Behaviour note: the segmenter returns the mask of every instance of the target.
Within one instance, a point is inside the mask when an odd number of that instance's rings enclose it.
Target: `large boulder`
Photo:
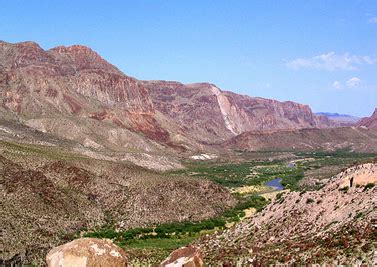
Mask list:
[[[201,251],[197,248],[193,246],[186,246],[188,247],[183,247],[176,250],[171,253],[167,259],[160,264],[160,267],[201,267],[204,265],[202,256]]]
[[[107,239],[85,238],[81,238],[55,248],[48,253],[46,257],[47,266],[52,267],[66,267],[70,266],[81,267],[98,267],[102,266],[121,267],[127,266],[127,257],[124,251]]]

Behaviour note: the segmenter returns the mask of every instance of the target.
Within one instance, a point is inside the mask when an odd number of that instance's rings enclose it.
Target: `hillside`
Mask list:
[[[197,221],[216,216],[235,205],[236,201],[225,188],[212,182],[185,176],[181,176],[168,179],[163,175],[129,164],[103,160],[97,160],[66,151],[58,147],[24,144],[0,141],[0,189],[2,197],[1,204],[2,245],[4,250],[1,256],[1,260],[28,263],[41,263],[46,252],[53,247],[73,238],[82,231],[99,228],[105,225],[110,225],[117,229],[127,229],[180,221]]]
[[[377,201],[376,196],[377,166],[374,162],[349,168],[330,179],[326,185],[318,191],[298,192],[287,192],[278,194],[274,201],[262,211],[231,228],[220,233],[208,236],[197,242],[204,251],[206,263],[223,262],[227,260],[244,264],[249,263],[266,265],[268,263],[332,263],[336,264],[365,263],[371,264],[373,258],[375,237],[376,209]]]
[[[307,151],[312,150],[320,150],[333,151],[341,149],[350,149],[354,151],[375,152],[377,151],[377,131],[353,127],[342,127],[340,128],[318,129],[284,130],[259,132],[246,132],[235,137],[223,143],[223,145],[232,149],[253,151],[264,150],[275,150],[298,151],[303,150]]]

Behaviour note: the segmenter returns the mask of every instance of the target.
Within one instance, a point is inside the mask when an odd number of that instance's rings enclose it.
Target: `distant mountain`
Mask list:
[[[332,125],[326,117],[314,115],[309,106],[289,101],[283,102],[275,100],[246,96],[223,90],[212,84],[208,83],[182,84],[177,82],[161,81],[147,81],[142,84],[148,88],[155,108],[163,114],[173,120],[180,125],[192,136],[201,141],[210,142],[225,140],[233,136],[249,131],[288,129],[315,128],[326,128]]]
[[[318,112],[314,114],[321,116],[325,116],[326,117],[336,125],[339,126],[349,126],[353,125],[358,121],[360,120],[360,117],[355,116],[346,114],[333,113],[325,112]]]
[[[364,126],[371,129],[377,129],[377,107],[371,117],[367,117],[360,120],[357,124],[357,126]]]
[[[226,141],[223,146],[233,149],[253,151],[268,150],[309,151],[318,150],[335,151],[341,149],[351,149],[355,151],[373,152],[377,152],[377,131],[353,127],[338,127],[340,128],[318,129],[282,130],[258,132],[246,132]]]

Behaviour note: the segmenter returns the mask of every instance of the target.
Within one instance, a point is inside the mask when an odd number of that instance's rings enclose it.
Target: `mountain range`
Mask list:
[[[335,124],[336,124],[340,126],[351,126],[353,125],[361,119],[361,118],[356,116],[345,114],[334,113],[324,112],[317,112],[316,115],[323,116],[327,117],[327,118]]]
[[[289,101],[281,102],[274,100],[248,96],[222,90],[213,84],[207,83],[184,84],[172,81],[142,81],[126,75],[88,47],[77,45],[67,47],[61,46],[45,50],[32,41],[13,44],[1,41],[0,46],[0,100],[2,104],[0,109],[3,119],[14,121],[42,132],[48,133],[60,138],[74,141],[88,149],[105,152],[143,152],[173,154],[215,150],[214,145],[221,144],[234,137],[249,132],[258,132],[288,130],[332,128],[339,125],[326,116],[314,114],[309,106]],[[364,136],[356,131],[355,139]],[[131,161],[138,161],[132,156],[128,156]]]

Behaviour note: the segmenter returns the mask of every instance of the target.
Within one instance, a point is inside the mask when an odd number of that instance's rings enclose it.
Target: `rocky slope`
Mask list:
[[[225,188],[212,182],[188,177],[177,177],[169,179],[162,175],[128,164],[102,160],[96,160],[63,150],[58,147],[28,145],[1,141],[0,146],[0,175],[1,213],[0,224],[2,228],[1,260],[18,262],[22,259],[23,263],[40,262],[47,250],[65,240],[69,240],[80,231],[111,223],[117,228],[126,229],[175,221],[196,220],[212,217],[235,205],[235,200]]]
[[[341,128],[317,129],[283,130],[277,131],[251,132],[246,132],[235,137],[223,143],[224,146],[232,149],[253,151],[264,150],[289,150],[287,151],[319,150],[334,151],[340,149],[351,149],[355,151],[372,152],[377,152],[377,133],[375,130],[352,127],[339,127]]]
[[[273,129],[295,129],[309,127],[327,127],[331,125],[326,118],[314,115],[308,106],[292,102],[280,102],[273,100],[243,96],[229,92],[222,91],[214,85],[206,83],[184,85],[177,82],[151,81],[145,82],[137,80],[124,74],[88,47],[77,45],[68,47],[60,46],[46,51],[33,41],[13,44],[0,41],[0,111],[2,115],[44,132],[50,133],[58,137],[76,141],[85,146],[96,150],[165,152],[208,150],[204,145],[225,140],[233,136],[250,130]]]
[[[331,124],[326,117],[314,115],[308,106],[288,101],[284,102],[273,100],[246,96],[224,91],[212,84],[206,83],[189,84],[185,85],[177,82],[159,81],[142,82],[149,89],[155,108],[168,117],[173,119],[176,123],[183,126],[189,133],[202,141],[209,142],[223,140],[247,131],[270,129],[295,129],[313,127],[329,127]]]
[[[360,120],[357,124],[357,126],[361,127],[363,126],[372,129],[377,129],[377,107],[374,112],[371,116],[372,117],[367,117]]]
[[[376,187],[377,179],[377,163],[369,163],[348,169],[329,180],[327,185],[318,191],[300,192],[288,192],[277,198],[261,212],[243,221],[234,227],[221,233],[205,237],[199,243],[204,252],[206,262],[221,262],[227,259],[245,264],[252,262],[256,264],[279,263],[333,263],[337,264],[364,263],[372,264],[373,258],[377,209]]]
[[[85,46],[58,47],[45,51],[37,43],[29,42],[12,44],[0,41],[0,98],[2,114],[6,114],[35,129],[53,134],[59,137],[74,140],[88,147],[96,149],[108,149],[118,151],[161,151],[161,146],[174,146],[170,139],[170,135],[166,127],[162,127],[154,108],[147,89],[135,79],[125,75],[115,67],[100,57],[96,52]]]

